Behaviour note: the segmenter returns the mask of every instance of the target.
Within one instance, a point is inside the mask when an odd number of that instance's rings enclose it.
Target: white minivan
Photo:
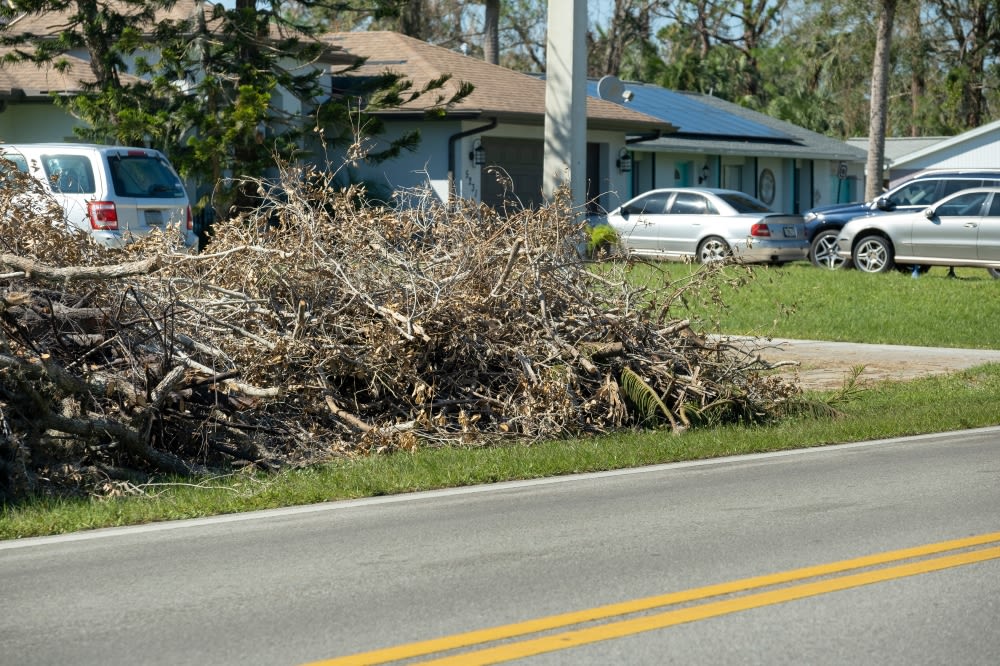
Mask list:
[[[172,224],[182,236],[185,245],[192,247],[197,243],[189,200],[180,178],[162,152],[147,148],[68,143],[0,144],[0,156],[14,163],[19,170],[30,174],[40,181],[62,207],[67,223],[86,232],[97,242],[110,247],[121,247],[131,239],[146,235],[153,229],[166,230]]]

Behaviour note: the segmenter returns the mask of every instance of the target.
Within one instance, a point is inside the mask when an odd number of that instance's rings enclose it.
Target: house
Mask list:
[[[541,200],[546,85],[542,78],[519,73],[393,32],[349,32],[324,34],[325,56],[309,66],[320,67],[331,95],[350,94],[343,69],[357,57],[366,58],[365,64],[348,76],[367,77],[389,71],[403,75],[417,88],[446,74],[451,77],[439,95],[424,95],[393,110],[378,111],[387,133],[370,139],[373,150],[416,128],[422,139],[417,149],[385,163],[339,160],[335,151],[329,165],[316,143],[302,146],[317,164],[343,170],[352,181],[366,181],[376,188],[399,192],[429,187],[441,201],[457,196],[496,205],[536,206]],[[624,94],[609,96],[598,80],[588,82],[586,156],[587,207],[594,212],[608,210],[648,188],[676,185],[706,185],[728,187],[757,195],[783,211],[802,211],[820,203],[852,200],[863,189],[859,184],[865,159],[865,151],[709,96],[675,92],[647,84],[629,83]],[[0,67],[0,141],[45,141],[72,139],[73,119],[52,103],[52,94],[74,94],[91,78],[85,50],[68,52],[69,71],[23,65]],[[49,14],[19,17],[7,29],[55,37],[62,22]],[[297,99],[280,93],[274,98],[283,116],[307,116]],[[179,0],[164,18],[187,18],[203,7],[195,0]],[[473,93],[444,109],[439,105],[465,81],[474,85]]]
[[[61,71],[50,65],[41,67],[31,63],[6,64],[0,67],[0,142],[45,142],[74,140],[73,127],[79,124],[77,120],[53,104],[53,94],[66,95],[82,92],[84,83],[94,83],[94,77],[89,65],[85,60],[67,55],[65,69]],[[0,48],[0,59],[12,49]]]
[[[444,75],[452,75],[441,94],[450,97],[463,81],[474,85],[472,94],[446,109],[441,118],[429,118],[427,112],[437,105],[437,96],[423,96],[397,109],[378,112],[388,130],[383,142],[417,128],[423,138],[417,151],[380,165],[359,163],[352,176],[395,189],[417,188],[429,184],[442,201],[454,196],[476,200],[499,207],[513,202],[528,207],[541,203],[542,193],[546,81],[397,33],[373,31],[332,33],[324,36],[324,41],[367,61],[353,76],[373,76],[387,71],[404,75],[416,89]],[[587,124],[587,200],[591,209],[608,208],[630,187],[629,176],[617,166],[629,135],[660,136],[676,129],[669,122],[606,100],[588,97],[586,110]]]
[[[81,123],[53,103],[53,96],[77,94],[96,81],[89,63],[89,52],[82,47],[65,51],[61,59],[68,65],[65,70],[47,64],[39,66],[31,63],[3,64],[0,68],[0,141],[17,142],[77,141],[72,129]],[[71,22],[75,10],[67,9],[20,15],[10,20],[2,29],[6,35],[32,35],[32,42],[58,39],[63,28]],[[158,9],[155,23],[195,19],[203,11],[209,32],[218,30],[219,20],[212,18],[215,5],[197,0],[179,0],[168,9]],[[325,73],[328,81],[331,68],[341,68],[354,64],[354,57],[329,45],[317,60],[303,65],[291,53],[283,64],[290,68],[313,67]],[[299,100],[279,89],[272,99],[281,115],[302,115],[304,110]],[[142,57],[155,62],[158,55],[150,49],[140,50],[124,62],[133,73],[137,59]],[[124,14],[135,14],[143,8],[120,1],[117,10]],[[284,29],[272,28],[271,38],[276,39],[295,35]],[[155,26],[145,26],[146,37],[150,39]],[[135,77],[126,74],[121,77],[126,83]],[[194,81],[176,81],[180,88]],[[12,50],[0,48],[0,57]]]
[[[673,91],[649,84],[626,82],[622,96],[625,106],[662,119],[676,126],[677,131],[668,135],[631,141],[628,148],[632,151],[632,192],[641,192],[655,187],[705,185],[740,190],[756,196],[776,210],[787,212],[802,212],[821,204],[856,201],[864,193],[865,150],[709,95]],[[591,82],[591,94],[599,95],[599,82]]]
[[[801,212],[821,203],[854,201],[862,192],[867,151],[710,96],[670,91],[653,85],[638,83],[619,84],[606,78],[587,82],[587,200],[591,210],[610,210],[636,194],[656,187],[702,185],[737,189],[760,197],[779,211]],[[405,75],[417,86],[450,72],[452,87],[465,80],[476,86],[471,96],[447,111],[446,122],[428,120],[424,114],[434,100],[421,100],[399,110],[383,113],[383,118],[395,120],[400,131],[419,127],[425,138],[420,150],[401,161],[359,170],[360,177],[410,188],[428,180],[443,200],[451,193],[495,205],[511,198],[531,206],[541,197],[545,91],[544,78],[521,74],[389,31],[326,34],[324,40],[368,61],[358,75],[373,75],[387,70]],[[498,171],[510,177],[511,193],[504,193],[505,181],[494,176]],[[447,178],[441,178],[440,164],[447,159]],[[444,156],[432,147],[447,146]]]
[[[1000,169],[1000,119],[952,137],[887,137],[885,141],[885,158],[890,187],[925,171],[947,169]],[[867,138],[851,139],[853,144],[867,146]]]

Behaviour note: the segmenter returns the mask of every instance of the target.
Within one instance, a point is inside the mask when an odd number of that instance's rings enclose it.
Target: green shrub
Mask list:
[[[600,224],[592,227],[588,227],[588,256],[594,258],[610,254],[619,247],[619,239],[617,234],[613,228],[607,224]]]

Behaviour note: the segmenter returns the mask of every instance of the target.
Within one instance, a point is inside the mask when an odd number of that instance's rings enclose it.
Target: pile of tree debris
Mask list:
[[[244,466],[272,470],[345,456],[456,443],[472,445],[600,433],[636,427],[684,428],[700,422],[758,422],[779,415],[798,389],[766,373],[755,355],[708,342],[670,314],[671,303],[704,286],[697,281],[650,290],[629,283],[624,262],[588,262],[579,251],[586,237],[566,206],[557,203],[538,211],[498,211],[466,203],[453,207],[372,204],[360,189],[337,191],[318,173],[297,173],[287,178],[281,197],[265,197],[259,210],[216,225],[210,242],[199,254],[185,250],[168,234],[145,238],[122,250],[105,250],[60,228],[58,211],[23,205],[27,183],[0,193],[0,336],[0,499],[42,492],[93,491],[109,479],[140,481],[161,473],[188,474]]]

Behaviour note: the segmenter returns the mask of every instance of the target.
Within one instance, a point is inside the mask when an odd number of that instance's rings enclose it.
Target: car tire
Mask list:
[[[854,267],[864,272],[873,273],[882,273],[894,268],[894,250],[889,240],[881,236],[875,235],[870,235],[861,238],[855,243],[852,255]]]
[[[703,264],[708,263],[727,260],[731,255],[731,250],[725,240],[716,236],[711,236],[706,238],[698,245],[696,254],[698,262]]]
[[[836,242],[840,231],[832,229],[828,229],[817,233],[810,245],[809,257],[813,265],[817,267],[831,270],[850,267],[845,265],[846,261],[837,254],[838,247]]]
[[[1000,269],[994,268],[993,269],[992,267],[987,269],[991,277],[995,279],[1000,279]]]

